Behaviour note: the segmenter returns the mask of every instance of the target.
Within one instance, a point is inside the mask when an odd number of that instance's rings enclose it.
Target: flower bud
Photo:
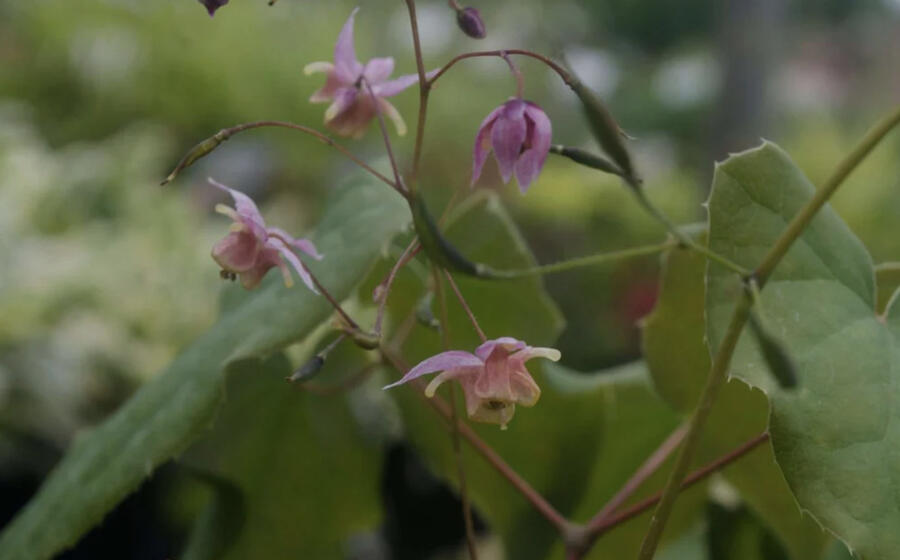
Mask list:
[[[475,7],[466,7],[457,10],[457,23],[459,28],[468,36],[475,39],[482,39],[486,37],[486,29],[479,12]]]
[[[324,365],[326,359],[321,355],[316,355],[305,363],[289,377],[285,379],[290,382],[306,381],[319,373]]]
[[[230,0],[200,0],[200,3],[205,6],[210,16],[213,16],[217,9],[227,4]]]
[[[198,160],[213,152],[216,148],[230,137],[228,131],[223,129],[211,137],[204,140],[193,147],[179,162],[174,169],[159,185],[164,186],[174,180],[179,173],[192,165]]]

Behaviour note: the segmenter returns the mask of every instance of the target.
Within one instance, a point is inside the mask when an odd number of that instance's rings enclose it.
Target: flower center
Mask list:
[[[508,403],[504,401],[496,400],[488,400],[485,404],[486,408],[493,411],[501,410],[507,407]]]

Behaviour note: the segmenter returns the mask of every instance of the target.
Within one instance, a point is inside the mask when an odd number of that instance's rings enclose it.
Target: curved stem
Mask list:
[[[737,341],[749,317],[753,299],[747,290],[743,290],[730,321],[725,337],[715,355],[710,373],[699,404],[690,421],[688,433],[671,475],[664,490],[639,554],[639,560],[650,560],[653,556],[679,490],[683,478],[694,452],[704,425],[721,386],[725,380]],[[775,268],[817,213],[825,204],[847,177],[864,159],[889,131],[900,122],[900,108],[897,108],[868,132],[853,151],[842,160],[835,171],[813,197],[795,216],[765,256],[750,278],[762,288]]]
[[[516,96],[519,100],[523,98],[524,90],[524,79],[522,73],[514,63],[508,53],[504,51],[501,56],[506,62],[516,82]]]
[[[271,127],[279,127],[299,131],[317,138],[325,144],[335,149],[357,165],[378,179],[391,187],[407,199],[407,194],[403,191],[401,186],[376,170],[346,148],[325,134],[309,127],[302,125],[285,121],[265,120],[239,124],[229,128],[222,129],[212,137],[216,142],[216,146],[237,134],[248,130]],[[177,173],[185,166],[180,164],[163,183],[164,184],[172,180]]]
[[[518,55],[525,56],[539,60],[556,72],[565,83],[570,86],[575,82],[569,72],[559,64],[555,62],[548,57],[532,51],[521,49],[505,49],[501,50],[478,51],[461,54],[456,56],[449,61],[428,80],[429,88],[445,73],[452,67],[459,62],[466,59],[481,57],[497,57],[504,58],[505,55]]]
[[[405,196],[409,196],[406,190],[403,186],[403,181],[398,169],[396,158],[395,158],[389,134],[379,100],[375,95],[370,85],[366,79],[362,77],[361,83],[366,89],[375,108],[379,125],[393,174],[395,183]]]
[[[474,314],[458,287],[451,274],[448,270],[444,270],[444,273],[447,280],[464,310],[478,335],[483,342],[487,341],[485,334],[481,328]]]
[[[423,145],[429,92],[431,87],[431,81],[427,79],[421,47],[415,4],[415,0],[405,0],[408,10],[413,40],[420,96],[412,170],[408,186],[410,193],[415,193]]]
[[[680,242],[684,246],[696,252],[704,255],[709,259],[729,269],[743,277],[750,273],[750,271],[721,255],[698,243],[692,239],[682,231],[658,208],[648,199],[643,189],[639,187],[631,189],[641,205],[650,215],[666,228],[666,230]]]
[[[598,265],[633,258],[657,254],[677,246],[676,242],[666,241],[662,243],[574,258],[556,263],[541,265],[523,269],[505,270],[497,270],[491,269],[491,274],[497,278],[506,279],[512,279],[563,272],[583,267]]]

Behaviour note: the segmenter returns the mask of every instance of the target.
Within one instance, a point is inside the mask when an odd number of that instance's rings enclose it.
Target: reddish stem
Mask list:
[[[485,334],[481,328],[474,314],[458,287],[451,274],[448,270],[444,270],[444,273],[451,287],[478,335],[483,342],[487,341]]]
[[[476,51],[462,54],[453,58],[446,64],[434,75],[428,81],[429,88],[448,70],[457,63],[462,60],[479,57],[498,57],[503,58],[507,55],[513,54],[530,57],[539,60],[556,72],[565,83],[571,87],[574,81],[568,71],[548,57],[532,51],[521,49],[502,49],[504,50],[480,51]]]

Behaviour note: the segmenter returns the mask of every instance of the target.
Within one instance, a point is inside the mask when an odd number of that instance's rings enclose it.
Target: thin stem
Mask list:
[[[744,293],[738,303],[724,337],[717,351],[704,389],[701,395],[700,401],[689,421],[688,430],[672,471],[663,490],[662,496],[643,541],[638,560],[650,560],[653,556],[665,526],[694,453],[699,442],[703,427],[708,417],[720,389],[726,380],[731,358],[749,314],[751,304],[749,296]]]
[[[325,134],[306,126],[285,121],[265,120],[240,124],[229,128],[222,129],[213,137],[220,143],[239,133],[253,129],[271,127],[277,127],[290,129],[302,132],[318,139],[325,144],[335,149],[357,165],[381,181],[390,186],[405,198],[407,197],[401,186],[376,170],[346,148]]]
[[[492,274],[501,278],[510,279],[557,273],[563,272],[583,267],[598,265],[633,258],[657,254],[677,246],[679,244],[670,240],[662,243],[580,257],[555,263],[535,266],[530,268],[510,270],[491,270]]]
[[[422,247],[418,244],[418,239],[414,238],[401,255],[398,260],[392,268],[388,276],[381,285],[382,291],[379,297],[381,298],[373,330],[376,336],[380,337],[387,303],[394,279],[401,268],[409,262]]]
[[[704,255],[709,259],[725,267],[742,276],[746,276],[750,271],[721,255],[698,243],[692,239],[682,231],[660,210],[649,200],[642,188],[635,186],[632,190],[642,207],[682,244],[691,250]]]
[[[301,261],[301,263],[309,275],[313,283],[319,291],[341,317],[348,327],[355,330],[359,330],[359,325],[347,314],[336,300],[321,283],[313,272]]]
[[[691,419],[685,441],[652,519],[650,527],[642,545],[639,560],[651,560],[677,495],[683,478],[694,452],[704,425],[721,386],[725,380],[737,341],[750,315],[752,299],[746,289],[739,297],[724,338],[714,358],[706,386],[700,398],[700,402]],[[751,278],[757,280],[761,289],[774,269],[816,214],[849,175],[863,160],[888,132],[900,122],[900,108],[897,108],[867,133],[854,150],[843,159],[833,174],[791,221],[762,260]]]
[[[681,482],[680,490],[686,489],[726,466],[741,458],[761,444],[770,439],[767,431],[752,439],[725,455],[692,472]],[[657,493],[609,516],[592,528],[598,536],[608,531],[612,528],[639,515],[660,502],[663,492]]]
[[[505,55],[520,55],[530,57],[539,60],[556,72],[565,83],[571,87],[574,81],[568,71],[548,57],[532,51],[521,49],[505,49],[501,50],[481,51],[470,52],[458,55],[450,60],[433,75],[428,82],[429,87],[434,85],[437,80],[452,67],[462,60],[479,57],[502,57]]]
[[[468,317],[478,335],[483,342],[487,341],[485,334],[478,323],[476,318],[470,307],[458,287],[451,274],[448,270],[444,270],[445,277],[447,278],[448,282]]]
[[[603,521],[621,507],[648,478],[657,471],[672,453],[676,450],[683,440],[687,430],[687,425],[682,425],[671,433],[653,453],[637,470],[622,487],[587,524],[588,532],[594,532],[597,526],[601,525]]]
[[[900,106],[871,128],[851,153],[845,157],[825,183],[801,211],[796,214],[782,234],[754,272],[762,288],[765,284],[775,267],[807,226],[849,175],[866,157],[891,130],[900,123]]]
[[[464,465],[460,442],[460,430],[461,422],[457,409],[456,387],[451,382],[450,408],[453,446],[457,467],[464,524],[466,532],[466,539],[470,560],[477,560],[477,552],[470,503],[468,495]],[[436,294],[439,300],[440,317],[439,315],[442,344],[445,351],[450,350],[450,336],[446,296],[437,266],[432,266],[432,272]]]
[[[353,374],[332,384],[320,384],[313,382],[303,383],[296,385],[301,389],[309,392],[318,396],[331,396],[345,392],[355,387],[369,377],[379,364],[369,364]]]
[[[466,424],[462,423],[459,427],[461,436],[502,476],[542,515],[563,535],[568,534],[572,529],[572,524],[561,514],[538,492],[532,487],[485,442]],[[423,390],[424,384],[418,379],[411,382],[417,389],[416,393],[449,423],[451,416],[450,406],[446,401],[437,395],[431,398],[425,396]],[[405,363],[398,357],[383,349],[382,353],[387,362],[402,373],[408,370]]]
[[[395,182],[406,196],[408,194],[404,188],[402,177],[399,172],[397,162],[393,150],[389,134],[379,100],[375,95],[369,83],[365,78],[361,78],[360,82],[366,89],[375,108],[378,121],[393,174]]]
[[[504,51],[501,55],[506,62],[515,79],[517,88],[516,91],[516,96],[518,99],[522,99],[524,92],[524,79],[522,73],[514,63],[508,53]]]
[[[426,75],[421,47],[415,4],[415,0],[405,0],[407,5],[411,27],[418,78],[420,97],[412,171],[409,181],[410,194],[415,192],[423,145],[429,95],[431,84]]]

